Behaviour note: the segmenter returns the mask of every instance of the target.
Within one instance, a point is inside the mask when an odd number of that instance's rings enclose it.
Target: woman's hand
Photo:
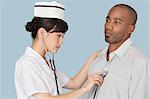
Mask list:
[[[93,52],[90,57],[89,57],[87,61],[82,68],[77,74],[75,74],[77,75],[70,79],[70,81],[63,87],[74,90],[77,89],[81,88],[83,84],[86,80],[88,76],[88,70],[90,65],[101,53],[101,51],[95,51],[97,52]]]
[[[91,64],[101,53],[101,49],[100,51],[96,51],[91,54],[87,61],[87,63]]]
[[[87,89],[85,90],[88,91],[95,85],[101,86],[103,82],[103,79],[100,75],[100,73],[97,73],[89,76],[88,77],[84,85],[83,84],[83,88]]]

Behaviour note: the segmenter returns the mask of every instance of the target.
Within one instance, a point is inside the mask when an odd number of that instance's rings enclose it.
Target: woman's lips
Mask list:
[[[56,46],[57,49],[61,48],[59,47],[61,46]]]

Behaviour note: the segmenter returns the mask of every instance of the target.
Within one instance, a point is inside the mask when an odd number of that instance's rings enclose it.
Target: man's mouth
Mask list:
[[[105,30],[105,36],[108,37],[112,36],[114,34],[110,31]]]
[[[113,35],[114,34],[110,33],[106,32],[105,35],[107,37],[109,37]]]

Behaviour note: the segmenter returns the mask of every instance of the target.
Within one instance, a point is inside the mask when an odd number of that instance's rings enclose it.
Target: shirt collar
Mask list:
[[[131,44],[132,46],[132,42],[130,38],[128,39],[115,51],[114,51],[119,57],[123,57],[127,51],[130,46]]]
[[[25,51],[25,54],[29,56],[34,57],[37,61],[38,63],[39,61],[40,65],[42,65],[46,64],[46,62],[40,54],[35,51],[35,50],[30,47],[27,47]]]
[[[126,40],[118,49],[111,53],[114,53],[121,58],[122,57],[124,56],[128,49],[131,44],[132,46],[132,42],[130,38]],[[101,52],[106,55],[108,48],[108,46]]]

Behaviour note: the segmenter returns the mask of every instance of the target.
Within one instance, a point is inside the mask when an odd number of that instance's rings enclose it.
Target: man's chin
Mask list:
[[[111,43],[109,39],[105,38],[105,40],[107,43]]]
[[[105,38],[105,41],[110,44],[113,44],[114,42],[112,40]]]

